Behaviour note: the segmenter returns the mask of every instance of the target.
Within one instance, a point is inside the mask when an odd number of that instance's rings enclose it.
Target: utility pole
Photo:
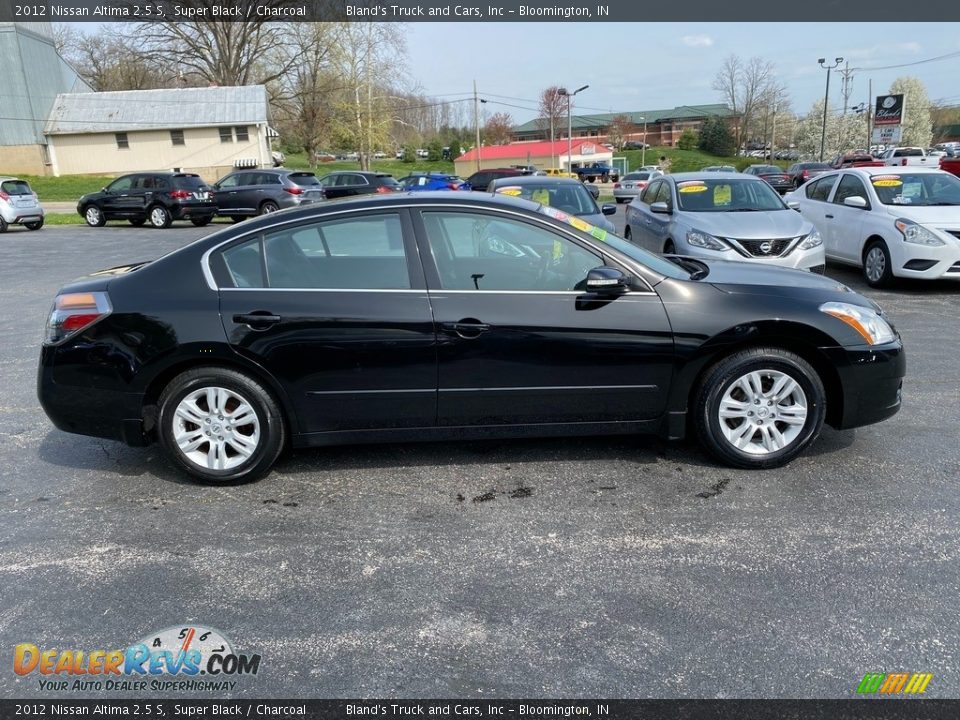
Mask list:
[[[481,168],[481,153],[480,136],[479,113],[479,97],[478,97],[476,80],[474,79],[473,83],[475,124],[476,144],[476,169],[478,172]]]
[[[872,143],[872,113],[874,100],[872,94],[872,77],[868,82],[867,121],[867,145],[868,151]]]
[[[826,131],[827,115],[829,95],[829,91],[830,71],[840,65],[843,61],[843,57],[837,57],[833,65],[826,64],[825,58],[821,58],[817,61],[820,67],[827,70],[822,123],[822,129],[819,159],[822,162],[824,158]]]

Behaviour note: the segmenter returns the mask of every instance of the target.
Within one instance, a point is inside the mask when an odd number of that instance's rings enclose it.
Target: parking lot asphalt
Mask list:
[[[210,231],[186,225],[162,231],[111,224],[104,228],[48,227],[33,234],[14,228],[0,239],[0,697],[212,696],[201,692],[41,692],[37,672],[20,678],[11,671],[15,644],[86,651],[122,648],[164,627],[196,624],[218,628],[239,652],[262,654],[259,675],[236,678],[235,697],[851,697],[865,672],[931,671],[928,697],[959,696],[960,496],[960,284],[911,284],[882,292],[866,289],[855,271],[829,265],[828,274],[881,302],[903,336],[909,357],[903,410],[888,422],[854,431],[825,430],[810,450],[785,469],[749,472],[717,466],[696,444],[635,437],[386,445],[297,451],[260,482],[226,489],[189,484],[154,447],[141,449],[63,433],[50,426],[36,400],[35,377],[42,325],[57,287],[73,277],[108,266],[156,257]]]

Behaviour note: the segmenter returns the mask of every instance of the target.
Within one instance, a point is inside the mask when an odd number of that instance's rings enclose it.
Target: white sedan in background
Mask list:
[[[848,169],[819,175],[783,198],[818,229],[823,239],[827,259],[860,267],[868,284],[874,287],[889,286],[895,277],[925,279],[960,279],[960,178],[940,170],[914,167],[890,168],[865,167]]]

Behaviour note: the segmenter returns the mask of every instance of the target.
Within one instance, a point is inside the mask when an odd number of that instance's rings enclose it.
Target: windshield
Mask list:
[[[540,205],[539,212],[561,221],[601,242],[606,244],[633,260],[664,276],[676,279],[690,279],[690,273],[679,266],[660,256],[651,253],[601,228],[592,225],[574,216],[552,207]]]
[[[499,186],[494,189],[496,193],[525,199],[544,205],[548,205],[557,209],[577,216],[594,215],[600,212],[595,202],[589,192],[581,183],[567,183],[545,182],[543,183],[529,183]]]
[[[960,179],[953,175],[945,173],[899,173],[896,174],[873,175],[870,180],[880,202],[886,205],[934,206],[942,205],[960,205]]]
[[[679,209],[688,212],[727,212],[750,211],[771,211],[787,209],[777,193],[764,181],[757,179],[714,178],[701,180],[681,181],[676,184]]]

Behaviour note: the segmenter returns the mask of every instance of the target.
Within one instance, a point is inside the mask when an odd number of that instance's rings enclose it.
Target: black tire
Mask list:
[[[234,223],[238,223],[244,221],[242,220],[247,219],[243,216],[233,215],[234,216],[230,216],[230,220]]]
[[[170,227],[173,221],[171,213],[163,205],[154,205],[148,209],[148,218],[152,227],[159,229],[166,229]]]
[[[201,217],[191,218],[192,224],[198,227],[202,227],[207,225],[213,220],[212,216]]]
[[[617,204],[621,204],[627,201],[623,198],[619,198],[615,197],[614,199]]]
[[[5,233],[7,232],[8,228],[9,227],[7,222],[1,217],[0,218],[0,234]]]
[[[669,255],[676,254],[676,248],[672,240],[667,240],[664,246],[662,255]]]
[[[892,265],[889,251],[884,241],[880,240],[874,240],[865,247],[862,259],[863,276],[868,285],[875,288],[890,287],[893,283]]]
[[[601,182],[605,183],[609,182],[610,178],[608,177],[610,176],[605,175],[601,176]]]
[[[103,227],[106,223],[106,219],[102,210],[98,206],[91,204],[84,208],[83,212],[84,218],[87,224],[92,227]]]
[[[259,212],[260,215],[263,215],[275,212],[279,210],[279,206],[275,202],[271,201],[265,201],[260,205]]]
[[[697,391],[693,407],[693,424],[701,442],[718,460],[735,467],[753,469],[773,468],[785,465],[806,449],[819,435],[825,417],[826,399],[823,383],[812,366],[796,354],[780,348],[762,347],[740,351],[721,360],[706,373]],[[803,424],[799,426],[779,420],[777,411],[799,406],[797,389],[778,402],[753,404],[743,399],[743,404],[752,417],[720,419],[720,406],[726,393],[741,392],[738,382],[750,373],[758,373],[766,392],[771,391],[774,380],[764,373],[786,375],[795,382],[806,404]],[[771,431],[763,428],[764,422],[775,429],[787,443],[778,449],[764,449],[757,455],[757,434],[762,444]],[[742,428],[746,431],[740,433],[748,448],[753,448],[753,452],[738,448],[724,431],[735,434]],[[779,402],[790,402],[792,406],[782,406]],[[763,410],[766,420],[758,417]]]
[[[127,220],[131,225],[135,227],[139,227],[143,226],[146,222],[146,218],[131,218]]]
[[[174,463],[193,478],[205,484],[238,484],[252,481],[266,474],[273,465],[286,443],[286,425],[279,405],[270,392],[257,381],[242,373],[233,370],[212,366],[192,369],[177,376],[166,386],[159,398],[159,437],[161,445]],[[187,396],[207,388],[219,388],[236,394],[251,407],[259,424],[259,442],[248,458],[230,469],[213,469],[200,465],[185,455],[175,439],[176,423],[185,423],[177,415],[177,407]],[[210,450],[210,441],[202,440],[198,450],[201,454]],[[184,432],[198,432],[192,427],[204,428],[200,423],[186,423],[191,427]],[[218,433],[232,428],[210,424],[211,429],[218,427]],[[233,446],[221,445],[226,451],[233,450]],[[227,405],[227,412],[237,408]],[[223,457],[231,459],[225,451]],[[208,404],[203,410],[211,410]],[[234,451],[233,457],[240,455]]]
[[[596,178],[595,176],[588,176],[587,179],[588,182],[593,183],[595,182]]]
[[[28,230],[33,231],[39,230],[43,227],[44,223],[44,219],[42,217],[40,220],[32,222],[25,222],[24,225]]]

